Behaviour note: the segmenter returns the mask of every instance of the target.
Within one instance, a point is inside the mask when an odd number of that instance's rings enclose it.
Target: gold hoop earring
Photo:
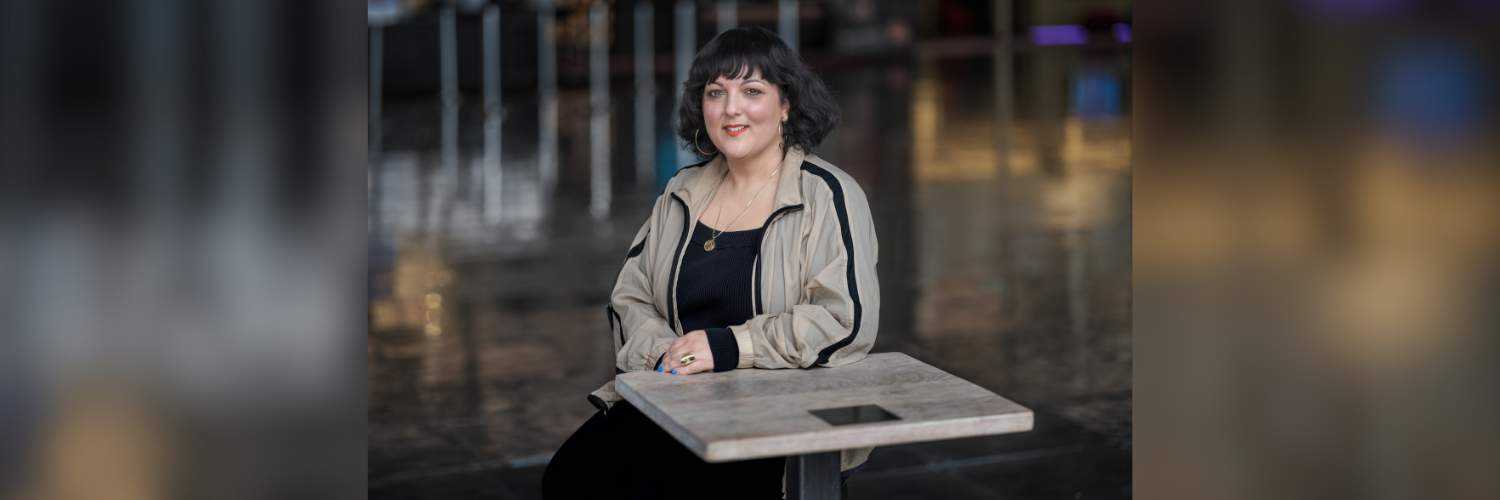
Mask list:
[[[707,157],[712,155],[708,153],[703,151],[698,144],[698,139],[699,133],[701,129],[695,129],[694,137],[692,143],[693,147],[700,156]]]

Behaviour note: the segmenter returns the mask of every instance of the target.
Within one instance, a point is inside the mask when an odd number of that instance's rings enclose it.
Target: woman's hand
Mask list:
[[[693,374],[712,371],[714,367],[714,361],[705,330],[695,330],[675,340],[668,348],[662,362],[662,371],[666,373],[675,373],[679,375]],[[681,362],[681,358],[690,353],[696,358],[692,363],[685,365]]]

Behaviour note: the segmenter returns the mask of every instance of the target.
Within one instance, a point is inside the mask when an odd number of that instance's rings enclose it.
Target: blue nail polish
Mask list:
[[[674,369],[670,372],[674,375],[677,375],[678,373],[679,372],[675,369]]]

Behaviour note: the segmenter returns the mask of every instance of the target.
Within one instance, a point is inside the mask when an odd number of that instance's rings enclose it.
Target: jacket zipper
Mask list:
[[[753,263],[754,280],[752,284],[752,306],[753,314],[757,316],[764,313],[763,309],[764,301],[761,297],[761,267],[759,263],[764,250],[764,242],[766,238],[766,234],[770,232],[770,226],[784,214],[793,210],[802,209],[803,205],[799,204],[780,208],[775,211],[767,218],[758,246],[758,250]]]

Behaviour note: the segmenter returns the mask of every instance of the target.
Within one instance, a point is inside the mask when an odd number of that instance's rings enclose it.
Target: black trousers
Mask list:
[[[745,499],[766,500],[782,498],[783,458],[762,459],[712,464],[704,462],[627,402],[619,401],[608,412],[600,411],[583,424],[556,452],[546,469],[543,480],[543,495],[549,500],[592,499]]]

